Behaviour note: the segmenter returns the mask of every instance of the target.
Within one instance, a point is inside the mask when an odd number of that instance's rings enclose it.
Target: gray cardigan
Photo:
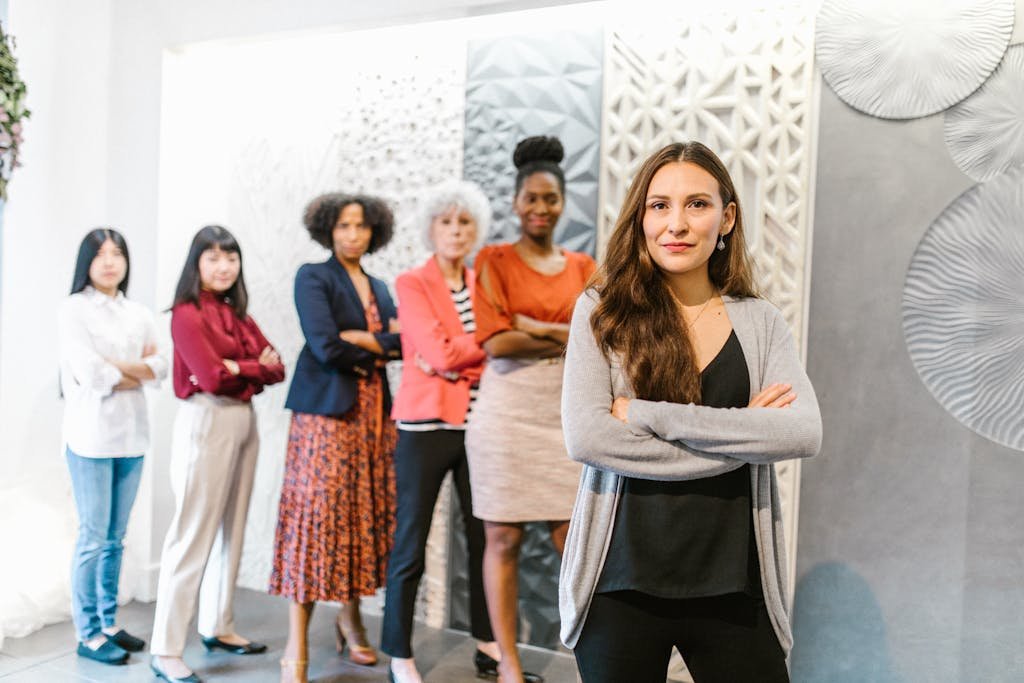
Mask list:
[[[596,304],[596,294],[590,289],[577,299],[567,348],[562,400],[562,421],[568,454],[584,466],[563,556],[559,590],[562,641],[572,649],[579,638],[608,549],[623,477],[670,481],[710,477],[750,464],[752,513],[765,603],[780,644],[787,653],[793,644],[786,601],[786,560],[779,498],[773,463],[784,459],[814,456],[820,449],[822,428],[817,400],[786,323],[778,309],[762,299],[723,297],[726,310],[747,360],[751,397],[768,384],[779,382],[791,383],[798,398],[787,408],[722,408],[631,399],[626,424],[609,412],[614,397],[634,395],[616,357],[609,361],[598,347],[590,326],[590,316]]]

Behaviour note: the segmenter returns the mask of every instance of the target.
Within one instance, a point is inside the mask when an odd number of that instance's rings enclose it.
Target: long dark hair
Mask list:
[[[248,300],[242,267],[242,256],[240,247],[234,236],[224,227],[217,225],[208,225],[199,230],[193,239],[180,277],[177,285],[172,308],[182,303],[192,303],[198,307],[201,287],[201,283],[198,264],[200,257],[205,250],[217,248],[223,251],[237,254],[239,258],[239,275],[232,287],[218,295],[227,299],[231,305],[236,316],[240,319],[246,318]]]
[[[734,227],[726,238],[724,250],[714,250],[708,265],[710,281],[721,293],[737,297],[757,297],[744,238],[742,214],[734,185],[728,171],[717,155],[701,143],[693,141],[668,145],[651,156],[641,166],[631,185],[607,247],[604,263],[593,281],[600,300],[591,317],[591,326],[599,345],[605,353],[616,352],[621,355],[624,370],[638,398],[683,403],[699,403],[701,394],[699,371],[687,328],[664,275],[649,253],[643,228],[646,197],[652,178],[659,169],[672,162],[689,162],[700,166],[717,180],[724,207],[733,202],[736,206]]]
[[[94,228],[84,236],[79,248],[70,293],[74,294],[83,291],[91,282],[89,276],[89,270],[101,247],[109,238],[122,253],[126,262],[125,276],[118,285],[118,289],[126,295],[129,281],[130,267],[129,253],[124,237],[115,229],[108,227]]]

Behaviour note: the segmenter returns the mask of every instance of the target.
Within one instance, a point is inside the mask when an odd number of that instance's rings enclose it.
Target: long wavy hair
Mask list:
[[[738,297],[758,297],[744,238],[742,214],[734,185],[728,171],[715,153],[697,141],[670,144],[651,156],[642,164],[631,185],[607,247],[605,259],[593,282],[599,300],[590,321],[597,342],[607,356],[614,352],[621,357],[623,369],[638,398],[681,403],[699,403],[701,397],[700,374],[691,340],[680,308],[669,288],[666,276],[653,260],[647,246],[643,225],[648,190],[655,173],[670,162],[689,162],[698,165],[717,180],[724,208],[731,202],[736,206],[734,228],[725,238],[725,250],[715,250],[709,260],[708,269],[711,282],[723,294]]]

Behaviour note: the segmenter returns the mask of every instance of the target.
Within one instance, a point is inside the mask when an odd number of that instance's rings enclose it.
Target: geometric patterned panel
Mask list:
[[[811,17],[802,9],[780,8],[741,13],[740,17],[711,13],[693,19],[667,21],[655,29],[647,26],[618,26],[610,36],[600,196],[599,241],[602,249],[617,219],[626,191],[641,162],[660,147],[679,140],[700,140],[717,153],[730,171],[743,207],[746,235],[758,272],[758,282],[764,294],[781,309],[797,336],[802,328],[806,246],[809,227],[809,192],[813,147],[811,120],[813,77],[813,31]]]
[[[530,135],[557,135],[566,151],[562,165],[566,178],[566,205],[555,235],[555,242],[571,250],[594,254],[596,243],[594,227],[596,223],[602,77],[602,34],[597,31],[506,37],[469,43],[466,88],[465,148],[464,177],[480,184],[490,199],[496,213],[489,242],[515,241],[519,235],[519,222],[512,209],[515,169],[511,158],[517,142]]]
[[[649,22],[618,24],[608,37],[598,238],[601,252],[613,228],[629,185],[641,162],[654,151],[674,141],[699,140],[716,152],[730,171],[744,212],[744,225],[761,293],[781,309],[800,345],[806,309],[807,257],[810,231],[812,170],[815,157],[813,18],[807,8],[792,6],[725,14],[712,12],[664,21],[653,28]],[[792,581],[794,574],[799,462],[789,461],[777,465]]]

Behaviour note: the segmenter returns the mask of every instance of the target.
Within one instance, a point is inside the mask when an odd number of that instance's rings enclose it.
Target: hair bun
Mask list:
[[[558,165],[564,157],[564,148],[558,137],[548,136],[533,136],[524,139],[518,143],[513,155],[513,162],[517,169],[522,168],[526,165],[535,162],[550,162]]]

